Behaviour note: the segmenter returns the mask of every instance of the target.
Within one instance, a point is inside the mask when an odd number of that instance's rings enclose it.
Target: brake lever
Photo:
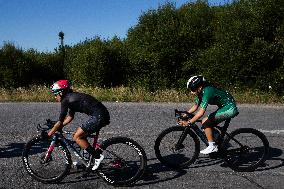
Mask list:
[[[37,125],[37,130],[38,132],[42,130],[42,128],[40,124]]]
[[[43,125],[45,125],[49,128],[47,129],[51,129],[54,125],[56,122],[57,121],[53,121],[49,119],[47,119],[45,124]]]
[[[192,118],[193,116],[194,118],[194,115],[190,113],[189,113],[186,111],[178,111],[176,108],[175,111],[175,117],[182,120],[188,120]]]

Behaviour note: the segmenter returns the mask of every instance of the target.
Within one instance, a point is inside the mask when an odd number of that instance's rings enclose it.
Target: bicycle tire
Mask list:
[[[261,132],[255,129],[251,128],[240,128],[230,133],[230,136],[235,139],[243,145],[243,148],[227,135],[222,145],[223,155],[225,155],[224,159],[228,166],[235,171],[243,172],[247,171],[248,172],[253,171],[259,167],[260,165],[264,163],[268,156],[269,152],[269,143],[265,135]],[[255,140],[250,142],[250,139]]]
[[[103,151],[104,159],[101,164],[97,172],[100,177],[109,184],[116,186],[126,186],[131,185],[138,181],[142,176],[146,168],[147,164],[147,159],[146,154],[143,148],[135,141],[129,138],[125,137],[114,137],[109,139],[108,139],[103,142],[101,148]],[[133,155],[133,157],[129,158],[130,155]]]
[[[43,163],[42,160],[46,153],[51,142],[51,141],[47,139],[45,140],[40,137],[35,137],[28,141],[25,146],[23,150],[22,157],[23,164],[27,172],[30,176],[38,181],[45,183],[56,183],[61,181],[69,172],[71,168],[72,162],[70,153],[64,143],[58,140],[58,143],[54,149],[51,155],[50,161]]]
[[[190,165],[195,162],[199,155],[200,149],[200,141],[195,133],[191,130],[190,129],[188,133],[186,139],[185,139],[187,143],[182,145],[186,148],[182,151],[189,154],[182,154],[174,150],[175,147],[174,147],[185,128],[185,127],[178,126],[174,126],[167,129],[160,133],[155,142],[155,144],[154,148],[156,156],[161,163],[168,167],[175,169],[181,169],[186,167]],[[173,134],[173,137],[169,136]]]

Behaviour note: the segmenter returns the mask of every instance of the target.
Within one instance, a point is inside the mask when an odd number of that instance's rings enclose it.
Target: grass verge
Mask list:
[[[120,87],[112,88],[108,88],[88,87],[78,86],[80,87],[75,87],[75,91],[82,92],[89,94],[95,97],[101,101],[118,102],[193,102],[194,96],[189,93],[185,91],[169,90],[159,90],[154,92],[150,92],[146,90],[141,88]],[[4,89],[0,89],[0,102],[21,102],[23,101],[28,102],[55,102],[54,96],[50,92],[48,88],[43,86],[33,86],[29,88],[19,88],[10,90]],[[265,104],[284,104],[284,96],[279,96],[275,94],[268,92],[267,93],[256,90],[247,90],[243,91],[237,90],[230,91],[235,98],[238,103]]]

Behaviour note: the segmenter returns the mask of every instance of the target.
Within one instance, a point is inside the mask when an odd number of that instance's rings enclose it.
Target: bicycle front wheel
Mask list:
[[[146,169],[147,159],[146,154],[144,150],[138,143],[131,139],[124,137],[115,137],[104,141],[101,147],[103,151],[104,159],[102,162],[98,171],[99,176],[105,180],[109,184],[117,186],[122,186],[129,185],[133,184],[140,179]]]
[[[167,129],[162,132],[157,138],[155,142],[155,146],[154,147],[156,156],[159,160],[162,163],[166,166],[175,169],[180,169],[190,165],[194,162],[199,155],[200,149],[200,142],[198,138],[194,132],[190,130],[188,132],[185,138],[182,142],[181,146],[177,146],[177,144],[181,136],[185,129],[185,127],[178,126],[174,126]]]
[[[255,129],[251,128],[242,128],[234,131],[228,136],[225,139],[223,143],[222,148],[224,150],[224,154],[225,158],[224,159],[227,163],[229,167],[236,171],[254,171],[258,167],[265,162],[269,153],[269,143],[265,135],[259,131]]]
[[[71,160],[71,156],[65,145],[59,140],[58,143],[54,148],[51,154],[46,158],[47,153],[52,140],[44,140],[40,137],[36,137],[27,142],[24,148],[22,156],[23,164],[26,170],[30,176],[39,181],[45,183],[53,183],[61,181],[68,173],[71,168],[72,161]]]

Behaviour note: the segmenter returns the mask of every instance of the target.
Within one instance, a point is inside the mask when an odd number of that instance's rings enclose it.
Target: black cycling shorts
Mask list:
[[[100,130],[100,129],[108,124],[109,124],[109,115],[104,115],[100,114],[98,115],[94,115],[90,116],[88,121],[84,124],[83,123],[81,127],[83,131],[89,134],[95,133],[96,132]]]

